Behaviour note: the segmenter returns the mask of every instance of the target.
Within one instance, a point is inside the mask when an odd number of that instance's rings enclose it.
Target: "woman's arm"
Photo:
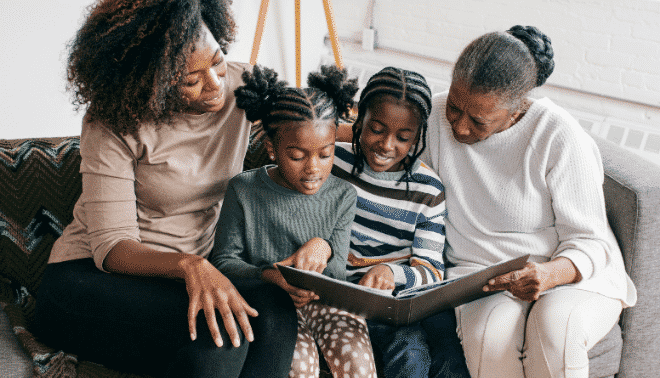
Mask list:
[[[189,329],[192,341],[196,339],[196,318],[200,310],[204,311],[209,329],[218,347],[223,345],[215,313],[215,308],[219,311],[226,329],[235,347],[240,346],[240,339],[236,325],[238,323],[248,341],[253,341],[254,336],[247,316],[258,316],[257,311],[250,307],[238,292],[232,283],[205,259],[199,256],[180,253],[169,253],[152,250],[133,240],[122,240],[111,249],[103,263],[103,268],[110,272],[132,275],[184,279],[190,299],[188,313]]]
[[[528,263],[523,269],[514,271],[490,280],[488,284],[484,287],[484,291],[491,291],[506,290],[512,293],[517,298],[530,302],[538,300],[543,292],[557,286],[579,282],[581,279],[581,275],[571,260],[565,257],[559,257],[545,263]]]
[[[218,345],[222,345],[214,308],[219,309],[233,344],[237,345],[240,339],[236,328],[235,315],[248,341],[252,339],[252,331],[245,315],[256,316],[256,311],[248,306],[230,282],[201,257],[180,253],[166,253],[153,250],[140,243],[135,187],[135,175],[136,157],[129,144],[134,142],[119,137],[100,124],[88,124],[86,118],[81,135],[81,171],[83,175],[83,192],[81,196],[81,203],[92,255],[99,269],[122,274],[183,279],[190,297],[189,314],[189,327],[192,339],[196,338],[196,316],[200,309],[204,309],[211,333]]]
[[[339,123],[337,128],[336,135],[336,141],[340,142],[344,142],[351,143],[352,141],[353,135],[352,126],[354,126],[350,123]]]
[[[589,278],[603,269],[610,259],[609,254],[620,253],[608,225],[602,188],[604,175],[599,153],[594,141],[582,131],[579,125],[560,128],[565,132],[551,142],[547,164],[546,181],[552,200],[552,207],[559,244],[548,262],[540,264],[528,263],[524,269],[496,278],[494,286],[489,284],[485,289],[492,290],[504,289],[512,292],[515,296],[528,301],[536,300],[542,292],[560,285],[576,283]]]

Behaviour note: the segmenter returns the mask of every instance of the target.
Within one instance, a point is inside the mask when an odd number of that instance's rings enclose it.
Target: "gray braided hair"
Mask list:
[[[452,78],[452,83],[461,82],[471,90],[476,92],[496,95],[501,98],[501,106],[512,110],[518,108],[524,99],[533,88],[543,85],[554,69],[553,52],[550,39],[536,27],[515,25],[506,32],[495,32],[486,34],[472,41],[461,53],[454,67]]]

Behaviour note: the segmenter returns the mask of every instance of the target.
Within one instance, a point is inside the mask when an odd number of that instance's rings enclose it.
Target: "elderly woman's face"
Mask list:
[[[194,50],[188,58],[186,63],[187,73],[179,90],[186,107],[182,110],[187,113],[194,113],[217,112],[224,107],[227,95],[227,84],[226,80],[227,64],[225,57],[219,45],[206,25],[203,23],[199,38],[195,43]]]
[[[467,86],[460,82],[453,82],[450,88],[446,106],[446,117],[452,127],[454,137],[459,143],[472,144],[484,140],[496,133],[506,130],[514,124],[520,112],[516,111],[512,112],[508,109],[500,107],[500,100],[496,95],[479,93],[470,91]]]

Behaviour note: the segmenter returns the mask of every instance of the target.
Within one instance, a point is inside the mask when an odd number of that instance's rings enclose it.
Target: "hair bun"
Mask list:
[[[553,72],[555,65],[553,58],[554,54],[551,44],[551,39],[534,26],[524,26],[516,25],[506,31],[523,42],[528,48],[536,63],[537,69],[537,80],[536,85],[541,86]]]
[[[320,71],[310,73],[308,77],[307,83],[309,87],[315,88],[326,93],[333,101],[336,107],[338,115],[345,118],[348,117],[350,110],[354,103],[353,98],[357,92],[358,88],[357,79],[347,79],[347,73],[346,69],[340,69],[334,65],[325,65],[320,67]]]
[[[259,120],[263,120],[269,113],[278,96],[283,93],[287,85],[287,81],[278,80],[278,73],[269,68],[256,65],[252,71],[243,71],[242,78],[246,85],[238,87],[234,92],[236,97],[237,107],[245,110],[247,119],[252,122]]]

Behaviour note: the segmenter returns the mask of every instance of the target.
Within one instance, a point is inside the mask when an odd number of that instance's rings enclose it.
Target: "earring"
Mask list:
[[[270,159],[273,160],[275,160],[275,156],[274,155],[270,155]]]

